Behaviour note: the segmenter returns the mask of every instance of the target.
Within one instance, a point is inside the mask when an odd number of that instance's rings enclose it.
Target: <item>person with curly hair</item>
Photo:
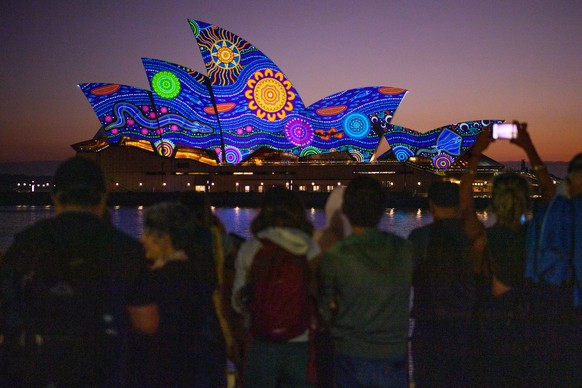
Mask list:
[[[469,234],[473,240],[476,253],[475,270],[478,279],[477,340],[481,355],[479,369],[482,373],[481,378],[490,386],[524,386],[528,373],[526,354],[529,340],[526,329],[528,304],[525,271],[527,233],[531,211],[531,200],[530,185],[524,176],[510,172],[496,176],[493,181],[491,208],[495,217],[495,223],[490,227],[485,229],[475,216],[472,192],[472,187],[477,167],[483,151],[494,141],[488,126],[478,136],[471,150],[468,167],[462,178],[461,187],[461,211],[474,216],[473,229]],[[542,201],[546,201],[553,196],[554,188],[551,179],[538,154],[527,131],[527,124],[514,122],[517,126],[517,137],[509,141],[525,150],[541,188]]]

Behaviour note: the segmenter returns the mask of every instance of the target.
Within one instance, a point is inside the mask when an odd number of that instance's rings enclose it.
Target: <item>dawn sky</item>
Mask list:
[[[423,132],[452,123],[480,119],[516,119],[528,122],[530,133],[543,159],[547,161],[566,161],[582,150],[582,0],[530,1],[387,1],[318,0],[180,1],[131,0],[127,1],[25,1],[4,2],[0,19],[0,38],[2,46],[0,90],[0,161],[62,160],[75,154],[70,145],[92,138],[100,126],[98,120],[77,84],[89,82],[112,82],[150,89],[141,62],[142,57],[164,60],[206,73],[196,42],[187,22],[190,18],[218,25],[248,40],[275,62],[292,82],[307,105],[336,92],[364,86],[389,86],[410,90],[396,112],[392,123]],[[497,141],[485,153],[498,161],[520,160],[525,157],[519,149],[505,142]]]

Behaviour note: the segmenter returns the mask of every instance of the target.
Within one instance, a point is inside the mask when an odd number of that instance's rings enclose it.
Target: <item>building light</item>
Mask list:
[[[420,180],[419,182],[418,180],[417,185],[420,186],[421,184]]]
[[[166,186],[166,182],[164,182],[163,181],[162,186]]]

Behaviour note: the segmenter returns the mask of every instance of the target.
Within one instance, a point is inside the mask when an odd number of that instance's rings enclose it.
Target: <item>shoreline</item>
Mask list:
[[[108,194],[108,206],[149,206],[162,201],[171,201],[178,200],[183,192],[116,192]],[[246,193],[220,192],[212,192],[207,194],[211,206],[222,208],[233,207],[254,208],[260,208],[263,197],[263,193],[252,192]],[[10,192],[0,192],[0,206],[49,206],[53,204],[49,192],[24,193]],[[387,193],[386,208],[413,209],[428,209],[428,199],[424,197],[415,197],[405,193]],[[298,192],[306,208],[323,209],[330,193]],[[489,202],[489,198],[475,198],[476,209],[485,209]]]

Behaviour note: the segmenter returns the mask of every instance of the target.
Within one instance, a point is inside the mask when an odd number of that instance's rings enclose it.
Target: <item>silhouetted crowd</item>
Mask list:
[[[526,124],[516,122],[518,133],[511,142],[525,152],[542,194],[533,207],[529,181],[522,174],[504,173],[494,177],[490,207],[496,221],[486,228],[474,208],[473,189],[483,151],[494,141],[486,126],[465,158],[467,165],[460,182],[434,181],[427,192],[432,223],[414,229],[406,239],[378,228],[386,208],[385,190],[380,182],[368,175],[358,175],[345,187],[337,187],[327,199],[325,227],[315,231],[297,194],[283,187],[271,187],[264,195],[262,205],[250,226],[251,237],[247,240],[231,232],[213,212],[205,193],[184,192],[179,201],[154,204],[145,212],[141,242],[112,226],[107,208],[106,181],[97,163],[77,156],[62,163],[56,172],[53,199],[56,216],[39,222],[17,234],[0,263],[1,311],[0,386],[31,387],[91,386],[170,387],[362,387],[557,387],[582,386],[582,153],[571,160],[565,182],[556,189],[529,136]]]

